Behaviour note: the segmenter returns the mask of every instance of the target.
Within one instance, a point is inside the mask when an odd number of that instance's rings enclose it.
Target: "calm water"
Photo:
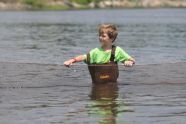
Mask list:
[[[0,95],[0,123],[5,124],[33,124],[37,123],[46,124],[59,124],[63,123],[68,124],[144,124],[185,124],[186,108],[186,9],[128,9],[124,10],[96,10],[74,11],[33,12],[0,12]],[[119,35],[116,44],[124,48],[128,53],[136,58],[138,64],[133,68],[125,68],[120,65],[120,76],[118,80],[118,84],[105,84],[93,86],[86,66],[82,63],[69,69],[62,66],[63,62],[67,59],[79,54],[87,53],[92,48],[99,46],[97,30],[98,24],[107,22],[117,24],[119,31]]]

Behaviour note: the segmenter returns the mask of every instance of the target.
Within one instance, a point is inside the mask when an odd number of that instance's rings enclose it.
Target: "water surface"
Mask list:
[[[186,62],[186,9],[127,9],[119,10],[95,10],[73,11],[25,12],[0,12],[0,73],[0,123],[11,124],[33,124],[37,123],[46,124],[62,124],[60,123],[74,124],[78,123],[85,124],[146,124],[172,124],[174,123],[185,124],[186,108]],[[62,66],[63,62],[67,59],[79,54],[83,54],[95,47],[99,46],[98,36],[97,32],[98,24],[108,22],[118,25],[119,35],[116,44],[125,49],[128,53],[136,58],[137,62],[135,68],[125,68],[120,65],[120,76],[117,84],[112,84],[92,85],[86,65],[82,63],[69,69]]]

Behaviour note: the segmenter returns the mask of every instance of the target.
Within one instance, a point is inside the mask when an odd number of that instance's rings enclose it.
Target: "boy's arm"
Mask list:
[[[84,55],[80,55],[71,59],[75,60],[73,61],[76,62],[80,62],[85,60],[86,58],[86,56]]]
[[[79,55],[79,56],[72,58],[64,62],[64,64],[66,67],[70,67],[73,63],[84,61],[86,58],[86,56],[84,55]]]

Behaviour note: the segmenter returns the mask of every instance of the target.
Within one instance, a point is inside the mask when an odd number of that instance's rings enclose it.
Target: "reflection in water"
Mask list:
[[[117,83],[105,83],[103,84],[94,84],[92,87],[91,95],[90,96],[92,100],[93,101],[89,107],[90,114],[95,115],[101,117],[101,121],[98,123],[103,124],[116,124],[116,119],[118,111],[118,107],[120,106],[117,101],[118,95],[118,87]]]

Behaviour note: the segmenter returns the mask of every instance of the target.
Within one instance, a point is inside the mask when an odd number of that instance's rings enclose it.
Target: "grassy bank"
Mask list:
[[[26,9],[35,10],[64,10],[71,9],[67,6],[61,5],[52,5],[48,4],[45,0],[21,0],[21,3],[25,5]]]
[[[91,8],[90,5],[90,3],[97,3],[101,0],[66,0],[68,1],[60,0],[54,0],[56,1],[52,0],[21,0],[21,4],[22,3],[26,5],[28,9],[35,10],[61,10],[78,9],[87,9]]]

